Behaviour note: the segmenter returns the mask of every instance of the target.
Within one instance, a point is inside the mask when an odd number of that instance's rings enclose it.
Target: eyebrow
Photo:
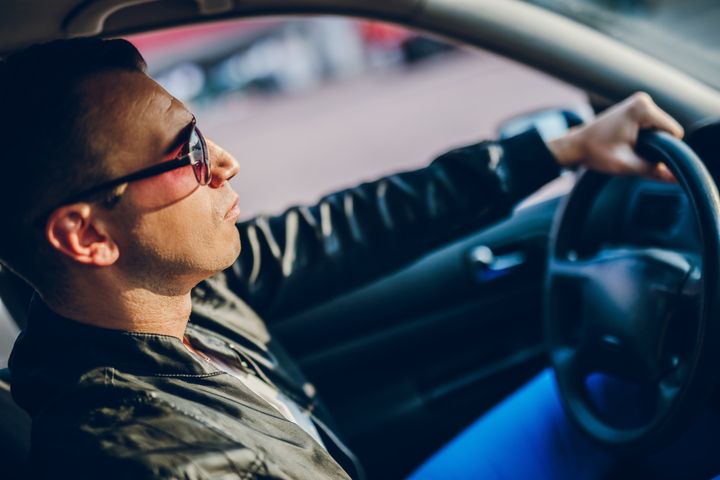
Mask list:
[[[195,117],[193,116],[191,121],[178,133],[172,143],[165,151],[163,157],[166,159],[172,159],[178,156],[181,150],[189,140],[189,136],[190,132],[195,125],[196,121]]]

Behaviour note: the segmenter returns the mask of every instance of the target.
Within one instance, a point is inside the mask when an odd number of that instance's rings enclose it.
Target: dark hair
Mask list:
[[[91,74],[114,69],[145,72],[146,63],[132,43],[119,39],[76,38],[36,45],[8,56],[0,61],[0,139],[4,177],[0,190],[0,214],[7,228],[0,236],[0,262],[23,277],[42,293],[50,295],[62,280],[62,264],[44,237],[45,218],[38,218],[53,208],[66,196],[90,184],[106,180],[107,172],[102,160],[93,151],[84,132],[87,126],[82,123],[84,99],[78,85]]]

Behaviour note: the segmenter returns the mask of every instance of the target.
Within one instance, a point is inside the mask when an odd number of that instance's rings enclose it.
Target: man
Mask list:
[[[238,198],[227,182],[240,171],[236,159],[201,134],[191,113],[144,73],[144,61],[128,42],[79,39],[36,46],[7,58],[0,66],[0,132],[17,147],[6,160],[19,176],[2,189],[6,233],[0,243],[0,260],[35,287],[26,330],[17,341],[10,362],[14,399],[33,416],[32,469],[41,478],[344,478],[361,475],[358,463],[333,432],[328,416],[297,368],[270,336],[259,315],[303,308],[391,271],[437,244],[508,213],[514,203],[554,177],[561,167],[585,166],[617,174],[641,174],[671,180],[664,165],[649,165],[632,151],[639,128],[658,128],[682,137],[682,128],[643,94],[637,94],[587,125],[545,145],[535,131],[503,142],[487,142],[451,151],[421,170],[399,174],[326,196],[316,206],[292,208],[279,217],[261,217],[238,224]]]

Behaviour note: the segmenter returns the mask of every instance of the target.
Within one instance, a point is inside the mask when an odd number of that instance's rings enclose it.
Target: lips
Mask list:
[[[226,212],[223,220],[237,220],[240,215],[240,210],[238,206],[238,198],[239,197],[235,196],[234,200]]]

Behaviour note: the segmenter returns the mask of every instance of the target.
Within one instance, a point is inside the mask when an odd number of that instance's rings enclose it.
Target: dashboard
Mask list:
[[[603,247],[614,246],[658,247],[689,251],[699,251],[701,246],[697,225],[688,198],[679,185],[631,177],[617,177],[611,179],[594,200],[588,212],[575,245],[578,255],[590,255]]]

